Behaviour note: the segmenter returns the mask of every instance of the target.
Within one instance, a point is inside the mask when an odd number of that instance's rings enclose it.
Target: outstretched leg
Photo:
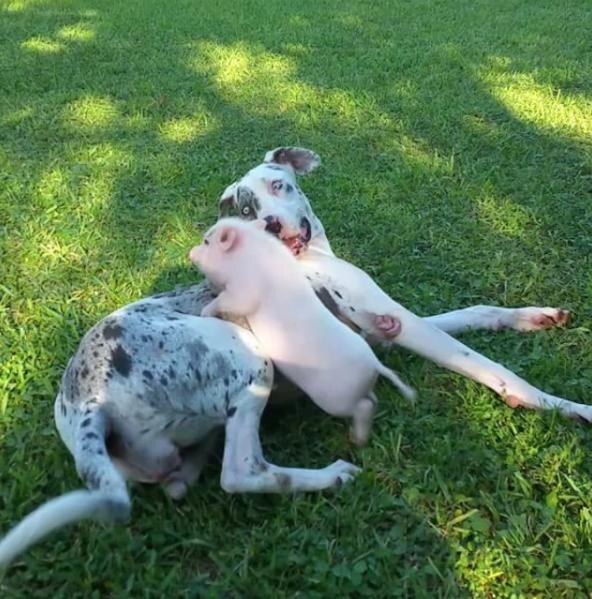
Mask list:
[[[494,330],[511,329],[523,332],[535,331],[567,325],[570,317],[569,311],[557,308],[540,307],[507,308],[492,306],[479,305],[423,318],[426,321],[453,336],[471,330]],[[383,323],[387,331],[395,326],[400,326],[388,322],[388,317],[378,316],[377,324]]]
[[[304,491],[318,491],[339,486],[353,479],[360,469],[344,461],[340,460],[323,469],[284,468],[268,463],[263,456],[259,436],[260,419],[267,400],[267,390],[263,393],[252,384],[229,410],[229,416],[226,426],[226,435],[221,480],[221,484],[224,490],[230,493],[280,493]]]
[[[521,406],[536,409],[557,408],[564,416],[580,418],[592,423],[592,406],[583,405],[548,394],[534,387],[501,365],[481,355],[452,337],[428,320],[420,318],[393,300],[362,270],[344,261],[331,256],[309,253],[301,262],[317,294],[329,309],[340,318],[348,322],[371,342],[379,342],[388,346],[400,345],[442,366],[483,384],[495,391],[512,407]],[[560,319],[559,314],[545,314],[545,310],[527,308],[512,315],[515,326],[528,327],[525,323],[544,325],[547,321],[545,317]],[[449,328],[459,330],[459,322],[466,317],[447,317]],[[456,327],[449,325],[456,318]],[[442,314],[440,323],[446,322]]]

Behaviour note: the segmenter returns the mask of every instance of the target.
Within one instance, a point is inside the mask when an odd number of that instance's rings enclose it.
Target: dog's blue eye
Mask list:
[[[272,190],[274,191],[278,191],[282,189],[283,187],[283,182],[280,180],[276,180],[272,182]]]

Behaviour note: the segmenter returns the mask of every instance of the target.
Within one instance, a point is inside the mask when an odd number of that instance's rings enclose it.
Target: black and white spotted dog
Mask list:
[[[348,483],[360,469],[341,460],[321,469],[282,468],[265,461],[259,439],[259,423],[273,384],[273,366],[244,324],[199,317],[202,308],[217,295],[206,281],[182,291],[160,294],[135,302],[107,316],[86,334],[66,368],[54,406],[58,432],[75,459],[77,471],[88,490],[76,491],[51,500],[27,517],[0,542],[0,565],[7,565],[14,557],[52,530],[84,518],[126,521],[131,508],[126,480],[161,484],[169,495],[178,500],[199,476],[216,430],[225,427],[225,442],[220,485],[228,492],[263,492],[318,491]],[[492,388],[512,407],[557,408],[565,415],[592,421],[592,408],[543,393],[498,364],[478,354],[449,335],[469,329],[511,328],[525,332],[565,324],[568,314],[560,309],[535,307],[511,309],[481,305],[421,319],[390,298],[364,272],[335,257],[320,222],[295,177],[309,173],[320,163],[314,151],[286,146],[267,152],[264,161],[226,189],[219,202],[220,214],[266,219],[269,232],[280,237],[298,257],[320,299],[335,315],[372,341],[400,345]]]

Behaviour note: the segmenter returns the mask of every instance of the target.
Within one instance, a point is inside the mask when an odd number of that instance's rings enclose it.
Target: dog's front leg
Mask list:
[[[221,480],[221,485],[228,493],[283,493],[305,491],[317,491],[338,487],[352,480],[361,470],[350,463],[340,460],[323,469],[284,468],[268,463],[263,456],[259,436],[260,419],[267,397],[262,398],[258,389],[254,388],[244,393],[231,408],[226,426],[226,435]]]

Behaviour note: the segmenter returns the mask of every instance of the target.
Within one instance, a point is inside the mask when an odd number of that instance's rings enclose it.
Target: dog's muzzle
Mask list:
[[[299,232],[294,235],[282,235],[284,228],[279,218],[272,216],[267,216],[264,219],[267,224],[265,230],[277,237],[291,250],[294,255],[298,255],[307,247],[312,235],[312,229],[310,221],[304,216],[299,223]]]

